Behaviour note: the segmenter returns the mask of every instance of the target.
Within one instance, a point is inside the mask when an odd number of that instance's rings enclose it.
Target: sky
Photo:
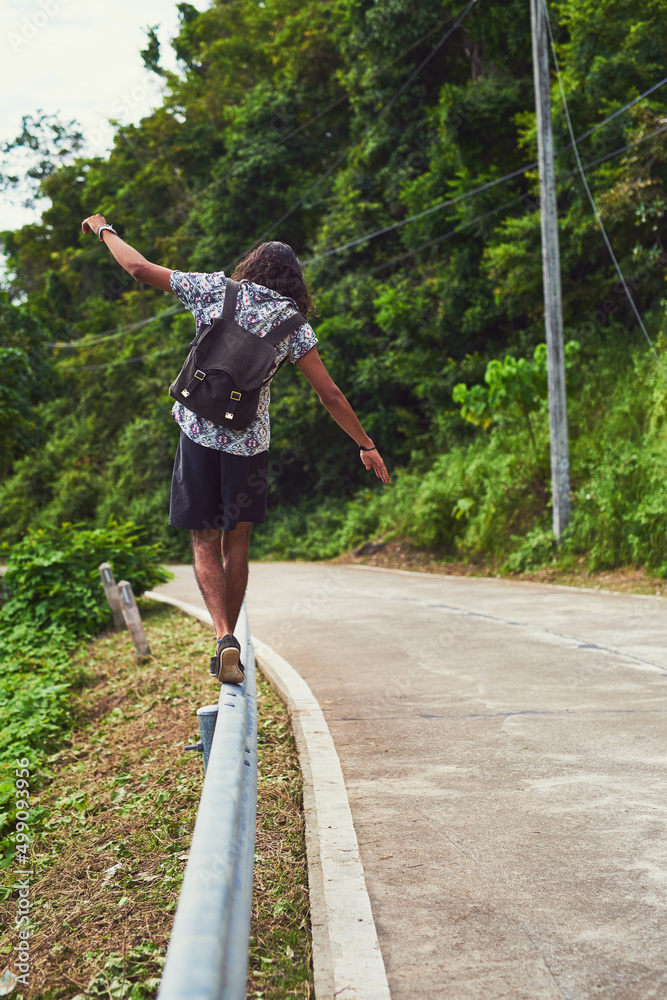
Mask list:
[[[0,0],[0,146],[20,134],[22,116],[40,111],[57,114],[64,123],[76,118],[89,145],[84,152],[91,155],[103,153],[110,148],[113,134],[108,119],[112,117],[124,123],[137,122],[161,102],[162,80],[145,69],[140,52],[146,45],[147,27],[159,25],[162,65],[175,71],[179,68],[168,41],[177,33],[178,17],[175,0],[115,0],[111,3],[100,0]],[[39,212],[11,203],[4,194],[0,194],[0,229],[14,229],[39,218]],[[201,11],[210,6],[208,0],[196,0],[192,5]]]

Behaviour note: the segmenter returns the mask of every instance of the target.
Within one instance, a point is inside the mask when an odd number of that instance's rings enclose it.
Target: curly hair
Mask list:
[[[290,246],[277,240],[261,244],[249,252],[239,263],[232,274],[232,278],[238,281],[245,279],[272,289],[282,295],[294,299],[300,312],[307,318],[312,308],[312,300],[304,278],[300,261]]]

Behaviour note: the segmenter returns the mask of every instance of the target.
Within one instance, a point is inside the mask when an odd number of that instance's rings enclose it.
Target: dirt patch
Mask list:
[[[667,580],[651,576],[641,567],[627,566],[603,571],[589,572],[584,568],[585,558],[581,557],[577,567],[567,570],[549,567],[522,573],[504,573],[494,566],[450,560],[441,552],[416,549],[408,539],[395,539],[387,542],[379,541],[366,542],[358,548],[329,561],[335,564],[355,564],[455,576],[469,576],[502,578],[622,592],[667,596]]]
[[[63,748],[46,761],[47,782],[34,800],[37,835],[31,849],[30,894],[34,924],[30,944],[29,987],[11,995],[42,1000],[109,996],[139,1000],[156,996],[204,777],[200,755],[183,749],[197,738],[196,708],[217,699],[219,689],[206,670],[212,646],[209,628],[175,610],[148,603],[142,610],[153,658],[138,664],[126,633],[105,635],[87,647],[85,661],[88,677],[85,687],[74,695],[80,723]],[[262,680],[258,696],[261,745],[258,814],[257,864],[250,975],[255,997],[310,996],[312,980],[300,776],[285,709]],[[2,903],[0,950],[13,968],[15,895]]]

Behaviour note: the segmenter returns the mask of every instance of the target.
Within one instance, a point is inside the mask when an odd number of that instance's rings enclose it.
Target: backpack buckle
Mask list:
[[[241,393],[240,393],[236,391],[232,391],[230,394],[230,398],[237,401],[241,399]]]
[[[206,377],[206,373],[200,370],[196,370],[195,374],[194,372],[194,377],[200,380],[202,380]]]

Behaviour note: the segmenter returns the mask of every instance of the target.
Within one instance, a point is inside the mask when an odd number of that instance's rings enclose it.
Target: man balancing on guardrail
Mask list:
[[[216,646],[210,669],[220,682],[242,683],[241,647],[233,633],[247,586],[249,541],[252,524],[265,521],[267,503],[270,381],[287,358],[299,367],[332,417],[355,440],[364,466],[386,484],[390,478],[374,443],[364,431],[349,402],[328,374],[316,348],[317,338],[307,319],[312,303],[299,260],[290,246],[274,241],[261,244],[246,255],[229,279],[222,271],[207,273],[179,271],[153,264],[118,236],[102,215],[96,214],[82,221],[83,233],[93,232],[104,243],[121,266],[138,281],[175,294],[195,317],[196,331],[187,360],[169,391],[175,400],[172,413],[181,431],[174,465],[169,524],[191,531],[195,576],[216,630]]]

